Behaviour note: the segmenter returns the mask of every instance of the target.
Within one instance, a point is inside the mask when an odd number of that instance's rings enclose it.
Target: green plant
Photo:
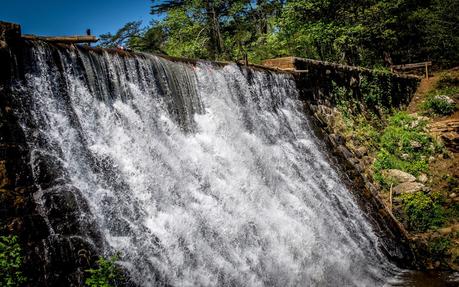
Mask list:
[[[117,282],[121,281],[121,275],[119,270],[115,264],[119,258],[119,254],[112,256],[108,259],[101,257],[97,260],[98,268],[86,270],[86,272],[90,274],[89,278],[85,279],[85,284],[90,287],[110,287],[117,286]]]
[[[421,108],[426,112],[430,112],[436,115],[441,116],[446,116],[452,114],[457,109],[456,104],[445,96],[443,95],[430,95],[422,105]]]
[[[438,152],[440,148],[434,140],[424,130],[426,122],[415,118],[403,112],[399,112],[388,118],[388,124],[379,139],[379,148],[373,168],[375,172],[374,179],[382,184],[385,181],[380,172],[385,169],[398,169],[418,176],[422,172],[424,173],[428,171],[428,157]]]
[[[440,237],[434,239],[430,242],[428,247],[430,252],[435,255],[437,256],[441,256],[445,254],[448,250],[451,245],[451,241],[450,238],[444,237]]]
[[[18,242],[17,236],[0,236],[0,286],[18,286],[26,282],[26,278],[21,271],[23,260],[21,253],[21,248]]]
[[[448,175],[445,175],[444,178],[446,181],[448,187],[448,191],[452,193],[455,192],[459,192],[459,178]]]
[[[410,193],[401,195],[403,206],[403,211],[407,217],[409,228],[415,231],[422,232],[426,231],[426,230],[440,227],[446,222],[446,216],[444,208],[441,205],[442,201],[442,197],[440,193],[428,194],[421,191],[414,193]]]
[[[450,73],[442,73],[439,78],[438,83],[437,81],[436,88],[438,89],[442,89],[453,86],[459,86],[459,77],[456,76]]]

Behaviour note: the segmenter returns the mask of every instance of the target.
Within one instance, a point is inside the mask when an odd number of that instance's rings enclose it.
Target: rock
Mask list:
[[[422,146],[422,144],[418,142],[413,140],[414,141],[410,141],[410,146],[414,149],[420,149]]]
[[[452,233],[452,228],[450,227],[447,227],[439,229],[436,231],[442,235],[447,235],[451,233]]]
[[[433,124],[429,125],[430,132],[437,136],[441,138],[445,146],[450,150],[454,152],[459,152],[459,119],[447,119],[449,120],[440,121]]]
[[[410,155],[406,153],[405,153],[401,155],[401,158],[404,160],[408,160],[410,157]]]
[[[453,193],[448,196],[451,198],[456,198],[457,196],[457,194],[455,193]]]
[[[367,166],[369,166],[373,164],[373,158],[372,158],[369,156],[364,156],[362,160],[363,160],[363,163]]]
[[[419,175],[417,179],[418,181],[422,183],[426,183],[428,180],[428,179],[427,175],[422,173],[422,174]]]
[[[413,193],[424,190],[425,189],[425,185],[421,183],[413,182],[404,182],[394,187],[393,190],[394,194]]]
[[[365,147],[361,146],[357,148],[354,151],[355,155],[359,158],[363,158],[364,156],[368,154],[368,149]]]
[[[35,181],[43,190],[52,186],[62,184],[68,182],[68,175],[65,170],[63,163],[60,159],[53,155],[40,151],[36,150],[31,153],[32,165],[34,173]]]
[[[352,154],[345,146],[341,145],[337,147],[337,150],[341,153],[344,158],[345,158],[350,162],[352,162],[354,158],[353,154]]]
[[[451,105],[456,103],[455,102],[452,98],[451,98],[445,95],[438,95],[434,97],[437,100],[441,100],[446,102]]]
[[[382,172],[383,176],[394,179],[398,182],[401,183],[409,182],[413,182],[417,179],[414,176],[408,173],[404,172],[400,170],[394,169],[389,169],[387,170],[383,170]]]

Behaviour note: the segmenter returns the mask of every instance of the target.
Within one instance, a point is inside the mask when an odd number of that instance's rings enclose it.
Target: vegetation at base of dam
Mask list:
[[[97,261],[97,267],[86,270],[88,276],[85,280],[86,286],[91,287],[104,287],[121,286],[120,282],[122,282],[123,278],[121,270],[117,267],[116,263],[119,258],[119,253],[108,258],[103,257],[99,257]]]
[[[345,138],[347,147],[352,151],[364,154],[365,167],[364,172],[376,185],[388,208],[410,233],[414,242],[421,244],[426,251],[445,268],[457,269],[459,265],[459,201],[457,197],[459,190],[459,180],[457,174],[457,153],[453,144],[446,147],[444,137],[449,135],[451,128],[437,132],[438,125],[449,126],[457,117],[457,106],[459,86],[459,74],[457,70],[439,73],[431,80],[424,79],[424,84],[432,81],[431,86],[424,92],[418,90],[407,111],[386,108],[380,103],[381,95],[378,87],[370,88],[362,100],[368,104],[367,96],[371,95],[375,109],[365,109],[360,102],[350,98],[346,89],[335,87],[333,92],[336,98],[340,99],[337,108],[339,112],[335,120],[335,130]]]
[[[21,247],[18,241],[18,237],[14,235],[8,236],[0,236],[0,286],[10,287],[21,286],[27,283],[28,279],[24,275],[22,271],[25,258],[22,253]],[[96,261],[96,265],[92,268],[85,270],[86,279],[84,281],[85,286],[90,287],[103,287],[122,286],[124,278],[120,269],[116,264],[117,260],[119,260],[119,254],[108,257],[110,258],[101,257]]]
[[[27,281],[26,277],[22,274],[23,257],[20,244],[19,245],[17,236],[12,235],[8,236],[0,236],[0,286],[5,286],[9,287],[16,286],[20,286]]]

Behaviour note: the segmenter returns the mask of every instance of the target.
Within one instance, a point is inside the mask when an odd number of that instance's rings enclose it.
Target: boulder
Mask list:
[[[395,169],[387,169],[389,170],[385,170],[381,173],[387,178],[391,178],[395,180],[400,183],[411,182],[417,181],[416,180],[415,176],[412,175],[403,171]]]
[[[418,181],[422,183],[426,183],[428,180],[428,178],[426,174],[420,174],[417,179]]]
[[[410,146],[414,149],[420,149],[422,146],[422,144],[417,141],[413,141],[415,140],[411,141],[410,142]]]
[[[441,138],[447,148],[454,152],[459,152],[459,119],[447,119],[449,120],[440,121],[433,124],[429,125],[430,132],[437,136]]]
[[[398,195],[399,194],[409,193],[413,193],[424,190],[425,189],[425,185],[421,183],[413,182],[404,182],[394,187],[393,190],[394,194]]]
[[[434,97],[437,101],[438,100],[444,101],[451,105],[455,104],[455,101],[451,98],[449,96],[443,95],[438,95]]]
[[[368,154],[368,149],[365,147],[363,146],[361,146],[357,148],[354,151],[355,155],[359,158],[363,158],[364,156]]]

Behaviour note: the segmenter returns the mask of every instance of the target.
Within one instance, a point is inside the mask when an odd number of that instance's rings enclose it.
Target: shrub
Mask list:
[[[421,107],[424,111],[433,113],[434,114],[440,116],[446,116],[452,114],[456,109],[457,108],[455,102],[450,100],[447,96],[437,95],[432,95],[427,98],[427,99],[422,105]]]
[[[107,259],[101,257],[97,260],[98,268],[96,269],[90,269],[85,271],[90,274],[90,277],[85,280],[85,284],[90,287],[110,287],[117,286],[117,284],[121,279],[120,271],[115,264],[118,259],[119,259],[119,255],[115,255]]]
[[[445,211],[441,205],[442,198],[439,193],[431,194],[426,194],[420,190],[419,192],[406,194],[401,195],[403,206],[403,211],[407,217],[409,228],[415,231],[422,232],[427,231],[425,230],[441,227],[446,221]]]
[[[428,172],[429,167],[427,159],[420,158],[418,159],[410,159],[404,160],[393,154],[384,149],[382,149],[377,153],[376,158],[374,165],[374,169],[376,173],[380,173],[383,169],[396,169],[401,170],[407,172],[416,176],[422,173]]]
[[[21,253],[21,248],[18,243],[17,236],[0,236],[0,286],[18,286],[26,282],[26,278],[21,271],[23,260]]]
[[[455,76],[450,73],[445,73],[441,74],[436,86],[437,89],[442,89],[453,86],[459,86],[459,77]]]
[[[451,245],[451,242],[450,238],[440,237],[432,240],[429,244],[429,252],[437,256],[443,256],[448,250]]]
[[[375,180],[384,184],[384,179],[380,172],[385,169],[398,169],[416,175],[428,171],[428,157],[437,151],[437,146],[433,140],[424,130],[426,123],[415,118],[405,113],[401,112],[395,114],[388,119],[388,124],[381,136],[379,142],[380,149],[376,156],[376,160],[373,167],[375,172]]]

